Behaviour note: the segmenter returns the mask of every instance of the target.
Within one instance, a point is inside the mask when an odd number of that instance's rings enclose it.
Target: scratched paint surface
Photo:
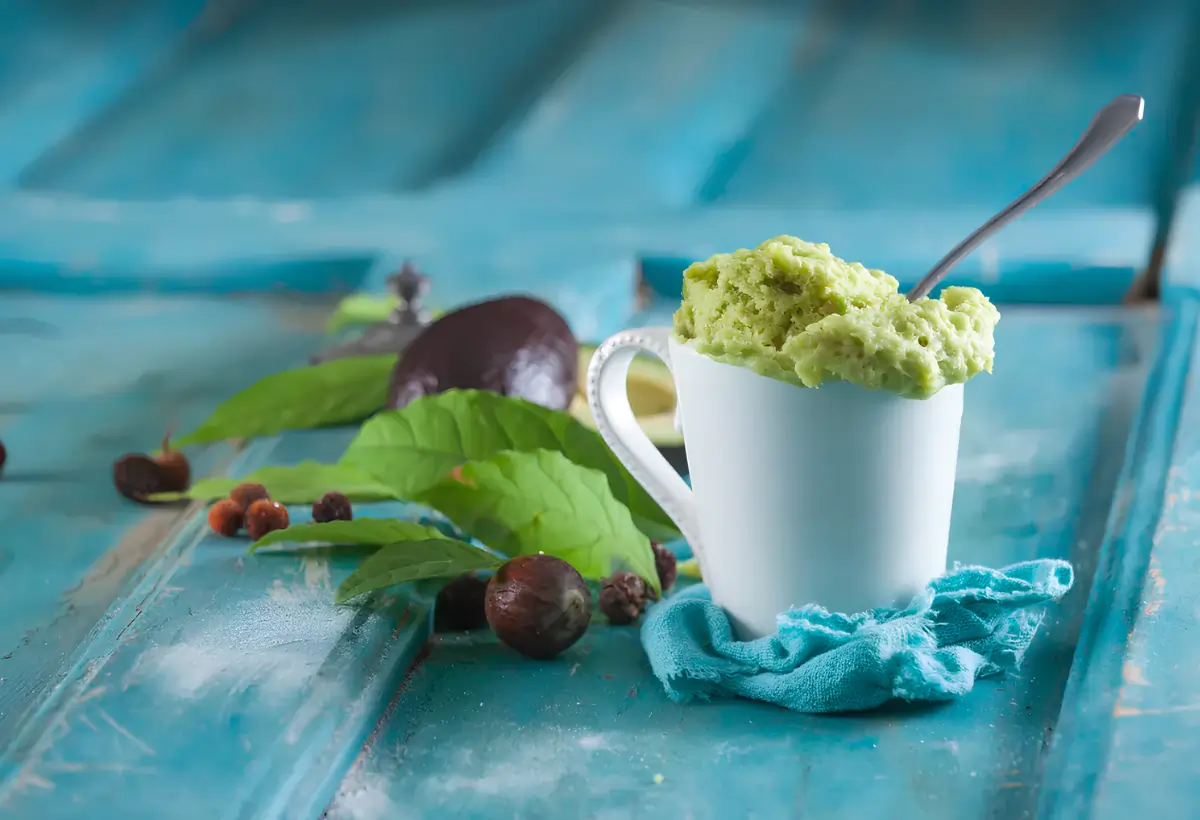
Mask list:
[[[995,238],[954,272],[1005,303],[1116,305],[1164,231],[1194,148],[1197,7],[1182,0],[1139,9],[1119,2],[675,2],[337,3],[332,0],[0,0],[0,371],[0,435],[11,447],[0,488],[0,579],[11,592],[0,603],[0,808],[17,817],[317,817],[432,816],[736,816],[752,805],[763,815],[970,816],[1116,816],[1152,803],[1162,817],[1180,816],[1191,742],[1161,730],[1188,723],[1196,689],[1169,653],[1184,639],[1195,596],[1189,578],[1193,396],[1180,408],[1195,316],[1197,195],[1183,195],[1169,256],[1173,293],[1161,317],[1109,309],[1009,309],[1001,329],[1001,370],[971,388],[954,529],[956,558],[993,563],[1057,554],[1076,561],[1082,582],[1041,635],[1021,678],[985,683],[969,702],[930,711],[816,721],[745,703],[682,708],[664,702],[629,631],[596,628],[563,663],[534,667],[483,638],[439,640],[406,687],[398,688],[425,639],[427,603],[398,593],[361,612],[331,607],[330,591],[353,563],[346,555],[243,557],[241,545],[207,538],[194,511],[147,512],[119,501],[108,484],[108,462],[121,451],[152,446],[165,424],[186,425],[255,376],[296,362],[320,343],[321,301],[360,285],[376,291],[401,258],[412,257],[434,277],[434,301],[445,306],[517,290],[550,299],[586,339],[664,318],[684,261],[786,232],[814,238],[910,281],[1056,159],[1106,98],[1132,89],[1148,97],[1150,118],[1093,172]],[[195,452],[198,470],[238,474],[261,464],[335,457],[349,433],[336,430]],[[1144,414],[1132,421],[1154,357]],[[639,268],[652,305],[634,300]],[[288,293],[272,302],[231,294]]]
[[[1168,342],[1165,366],[1151,378],[1161,386],[1142,410],[1136,435],[1130,442],[1129,460],[1145,478],[1135,484],[1123,477],[1114,504],[1117,512],[1097,565],[1088,622],[1080,641],[1067,699],[1046,770],[1046,778],[1059,786],[1043,795],[1040,814],[1059,818],[1075,817],[1090,810],[1095,817],[1127,816],[1132,807],[1166,817],[1190,817],[1195,779],[1194,743],[1197,690],[1190,671],[1196,654],[1189,630],[1195,619],[1196,593],[1189,581],[1194,565],[1191,525],[1198,508],[1192,487],[1197,450],[1195,431],[1196,383],[1188,367],[1194,356],[1197,301],[1189,294],[1177,304],[1181,332]]]
[[[1136,87],[1162,108],[1102,165],[992,243],[965,266],[995,280],[1022,263],[1140,267],[1164,207],[1152,183],[1183,149],[1174,130],[1183,38],[1195,29],[1189,3],[1163,3],[1136,15],[1113,3],[958,4],[937,0],[896,5],[862,0],[839,12],[832,2],[640,2],[555,4],[538,0],[445,4],[325,3],[231,0],[211,4],[171,49],[160,26],[143,25],[139,53],[162,54],[150,78],[120,75],[103,84],[72,76],[22,109],[26,121],[75,120],[50,139],[21,127],[4,136],[24,161],[0,179],[15,187],[0,203],[0,284],[131,287],[134,272],[151,287],[234,286],[200,265],[312,255],[357,257],[383,251],[414,256],[439,273],[456,302],[465,283],[520,278],[544,288],[562,279],[565,267],[594,278],[619,279],[636,253],[700,255],[784,230],[822,237],[846,254],[912,277],[1039,174],[1074,140],[1095,107],[1114,94]],[[99,48],[80,29],[60,24],[66,46]],[[164,4],[124,0],[125,13],[140,19]],[[503,28],[507,38],[473,43],[460,34]],[[1025,94],[1031,71],[1044,94]],[[253,279],[259,288],[271,282],[265,269]],[[192,5],[173,4],[181,18]]]
[[[0,491],[0,515],[8,535],[0,545],[0,578],[20,593],[0,601],[0,743],[0,809],[22,814],[33,797],[45,802],[36,813],[68,816],[88,804],[122,805],[125,817],[161,817],[161,794],[154,787],[130,791],[128,777],[145,785],[158,781],[178,791],[182,771],[195,786],[190,802],[196,817],[210,817],[237,805],[252,813],[273,805],[323,806],[419,648],[427,604],[384,599],[374,614],[332,608],[332,590],[353,565],[354,559],[298,558],[243,559],[246,542],[203,537],[203,516],[176,509],[149,512],[119,499],[111,484],[111,461],[119,453],[153,448],[167,425],[185,428],[200,421],[213,405],[263,374],[301,363],[319,344],[330,303],[296,304],[274,298],[76,297],[27,295],[6,298],[0,325],[13,340],[0,371],[7,389],[1,433],[10,453]],[[252,470],[257,464],[337,459],[353,430],[292,434],[255,444],[241,456],[224,444],[192,454],[195,471]],[[234,762],[252,774],[239,788],[212,790],[207,778]]]
[[[1179,436],[1175,442],[1158,523],[1148,540],[1149,554],[1139,594],[1134,600],[1136,625],[1128,632],[1116,701],[1110,708],[1109,755],[1101,773],[1103,806],[1097,817],[1117,817],[1115,807],[1138,802],[1146,811],[1168,815],[1177,810],[1177,795],[1190,793],[1196,781],[1197,736],[1200,732],[1200,687],[1193,672],[1196,655],[1194,625],[1200,613],[1200,595],[1190,582],[1200,570],[1196,549],[1200,541],[1200,496],[1197,492],[1200,457],[1200,388],[1194,379],[1189,380],[1179,418]],[[1151,777],[1158,787],[1148,793],[1142,785]]]
[[[1194,185],[1186,188],[1180,198],[1176,230],[1173,231],[1171,244],[1168,253],[1168,265],[1165,278],[1168,284],[1181,288],[1200,289],[1200,233],[1196,230],[1200,223],[1200,185]]]
[[[119,806],[121,817],[161,817],[165,800],[179,801],[171,816],[293,816],[289,806],[333,786],[363,736],[412,660],[417,642],[395,638],[394,630],[414,629],[429,613],[427,604],[384,597],[375,606],[356,610],[332,606],[333,589],[354,564],[351,558],[324,555],[246,557],[246,540],[231,541],[208,534],[198,517],[86,648],[86,653],[60,693],[38,717],[36,738],[23,751],[0,798],[5,808],[18,816],[71,816],[84,805]],[[344,434],[286,439],[270,454],[275,463],[332,456],[346,444]]]
[[[324,308],[217,299],[170,300],[151,297],[82,299],[8,295],[0,306],[4,354],[0,355],[0,380],[5,386],[0,418],[0,437],[7,443],[8,459],[0,489],[0,521],[6,536],[0,544],[0,578],[11,593],[0,599],[0,737],[6,745],[28,709],[45,692],[82,639],[137,578],[177,522],[178,512],[149,512],[120,501],[111,484],[111,462],[120,454],[154,447],[168,426],[196,424],[216,402],[263,374],[301,362],[320,337]],[[200,474],[229,462],[231,449],[220,445],[198,455],[194,467]]]

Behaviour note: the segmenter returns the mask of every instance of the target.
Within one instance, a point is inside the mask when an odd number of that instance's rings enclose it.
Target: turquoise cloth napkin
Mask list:
[[[1074,583],[1072,566],[1061,560],[1036,560],[997,570],[980,567],[962,567],[934,580],[904,609],[879,609],[852,615],[830,613],[817,606],[800,607],[779,615],[777,634],[749,642],[735,640],[727,614],[714,604],[705,586],[695,585],[650,608],[641,632],[642,641],[655,674],[675,701],[745,696],[809,714],[869,710],[895,699],[910,701],[945,701],[970,693],[977,678],[1017,669],[1044,616],[1046,603],[1058,601]]]

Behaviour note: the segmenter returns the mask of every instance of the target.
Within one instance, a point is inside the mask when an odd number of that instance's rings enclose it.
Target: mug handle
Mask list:
[[[620,332],[603,342],[594,353],[589,366],[586,381],[589,407],[599,432],[620,461],[673,521],[689,544],[704,573],[704,560],[698,530],[693,492],[643,431],[635,418],[627,393],[627,378],[630,365],[640,350],[658,357],[674,375],[668,345],[671,329],[666,327],[649,327]]]

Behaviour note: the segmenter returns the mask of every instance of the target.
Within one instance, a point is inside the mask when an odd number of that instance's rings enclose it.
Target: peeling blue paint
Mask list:
[[[1193,175],[1197,9],[1189,3],[898,3],[427,2],[0,0],[0,434],[10,453],[0,487],[0,811],[24,817],[136,817],[677,816],[1117,817],[1139,812],[1190,818],[1200,704],[1188,631],[1196,616],[1196,388],[1190,375],[1200,301],[1200,189],[1178,190]],[[208,537],[197,511],[133,508],[111,489],[108,465],[121,452],[152,447],[167,426],[186,427],[257,376],[298,363],[323,344],[324,317],[339,292],[382,289],[385,275],[410,256],[434,279],[431,301],[443,307],[519,290],[551,300],[585,339],[670,317],[685,262],[786,232],[815,239],[911,282],[991,212],[1035,180],[1072,142],[1098,104],[1129,90],[1147,97],[1147,121],[1095,169],[987,244],[953,273],[1005,303],[996,373],[968,389],[952,550],[956,559],[994,563],[1057,555],[1074,561],[1081,581],[1032,648],[1022,676],[989,682],[959,706],[834,719],[796,716],[751,703],[674,706],[655,688],[633,631],[598,625],[558,663],[528,664],[483,636],[436,638],[423,662],[430,602],[402,589],[366,610],[332,607],[330,590],[354,563],[346,554],[244,557],[242,544]],[[194,452],[197,471],[242,474],[259,465],[337,456],[350,431],[298,433]],[[1120,307],[1123,297],[1169,232],[1162,308]]]

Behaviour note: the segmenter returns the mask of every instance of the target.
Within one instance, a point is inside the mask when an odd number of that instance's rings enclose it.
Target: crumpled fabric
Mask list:
[[[1068,562],[1048,559],[1018,563],[1000,570],[964,565],[934,580],[903,609],[882,608],[851,615],[832,613],[813,605],[793,609],[778,616],[775,635],[747,642],[735,639],[728,615],[713,603],[706,587],[699,583],[651,607],[640,634],[654,673],[671,699],[680,702],[726,697],[741,697],[771,703],[805,714],[871,710],[891,701],[928,702],[953,700],[970,692],[978,678],[1017,670],[1046,613],[1046,605],[1060,600],[1073,585],[1074,573]]]

